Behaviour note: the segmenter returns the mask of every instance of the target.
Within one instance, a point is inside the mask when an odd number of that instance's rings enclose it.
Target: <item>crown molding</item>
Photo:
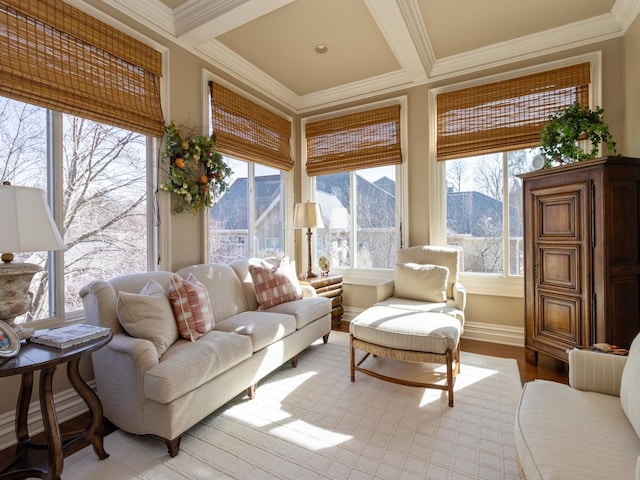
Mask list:
[[[621,26],[624,35],[631,24],[640,13],[640,0],[616,0],[611,10],[611,12]]]
[[[211,40],[193,46],[190,36],[176,36],[174,12],[157,0],[102,0],[107,4],[186,49],[292,112],[301,113],[403,89],[437,80],[443,80],[511,63],[534,58],[622,36],[640,12],[640,0],[616,0],[610,13],[582,21],[441,59],[436,59],[426,30],[422,22],[417,0],[365,0],[367,6],[401,65],[401,70],[306,95],[300,96],[217,41]],[[193,8],[208,6],[209,15],[217,14],[220,19],[230,14],[223,9],[236,4],[236,12],[246,8],[270,11],[276,5],[288,3],[293,0],[229,0],[221,6],[207,0],[190,0],[178,14],[185,15],[181,28],[186,24],[186,12],[190,11],[193,18],[201,14]],[[245,21],[257,14],[253,11],[242,13]]]
[[[429,75],[431,80],[441,80],[519,61],[529,59],[618,37],[623,35],[622,28],[613,15],[609,13],[594,18],[518,38],[507,42],[503,42],[460,54],[437,60]]]

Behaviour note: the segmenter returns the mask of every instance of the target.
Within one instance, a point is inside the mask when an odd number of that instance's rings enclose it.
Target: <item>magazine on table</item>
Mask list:
[[[109,335],[111,328],[87,324],[75,324],[63,327],[37,331],[30,337],[30,342],[58,348],[64,348],[82,343]]]

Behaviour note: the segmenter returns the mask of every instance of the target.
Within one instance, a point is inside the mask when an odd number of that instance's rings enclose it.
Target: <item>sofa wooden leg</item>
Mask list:
[[[166,440],[166,443],[168,448],[168,452],[170,456],[171,457],[175,457],[179,452],[179,448],[181,439],[181,435],[171,440]]]
[[[254,398],[257,386],[257,384],[253,384],[247,388],[247,396],[248,396],[250,400]]]
[[[297,367],[298,361],[298,357],[297,355],[293,357],[292,357],[290,361],[290,363],[293,368]]]
[[[330,334],[328,333],[322,337],[324,345],[325,344],[329,343],[328,342],[329,336]]]

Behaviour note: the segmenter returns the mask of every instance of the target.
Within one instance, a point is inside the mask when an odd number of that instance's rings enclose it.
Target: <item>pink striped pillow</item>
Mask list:
[[[167,292],[178,328],[180,336],[188,340],[194,341],[201,337],[214,327],[214,320],[209,296],[206,287],[191,273],[186,280],[174,273],[171,278],[171,283]]]
[[[289,259],[285,255],[276,265],[272,266],[249,264],[248,268],[254,285],[257,299],[260,305],[258,310],[263,310],[282,303],[302,298],[302,292],[295,276],[290,270]]]

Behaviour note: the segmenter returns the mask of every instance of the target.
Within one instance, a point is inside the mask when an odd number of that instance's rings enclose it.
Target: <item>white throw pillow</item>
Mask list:
[[[630,348],[628,358],[622,374],[620,389],[620,399],[622,408],[637,434],[640,438],[640,333],[634,340]]]
[[[156,280],[150,280],[138,294],[121,291],[118,296],[116,310],[119,321],[126,332],[133,337],[149,339],[154,345],[160,357],[178,338],[178,331],[170,302],[163,287]]]
[[[437,303],[445,302],[447,298],[446,293],[449,274],[449,269],[443,266],[427,264],[407,263],[399,263],[395,266],[394,289],[394,296],[397,297]]]

